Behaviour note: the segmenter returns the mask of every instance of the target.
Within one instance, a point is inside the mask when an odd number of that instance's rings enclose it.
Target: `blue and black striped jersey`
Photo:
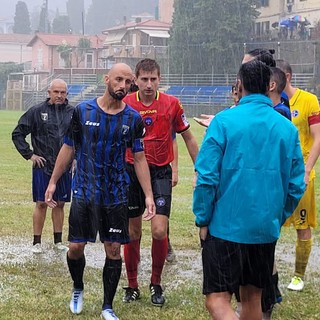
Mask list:
[[[73,196],[88,201],[101,205],[110,205],[127,203],[127,192],[129,180],[125,167],[125,152],[128,147],[134,152],[140,152],[144,150],[143,144],[144,128],[141,116],[133,109],[128,105],[120,112],[114,115],[105,113],[97,104],[97,99],[85,101],[76,106],[72,119],[68,133],[65,139],[66,144],[75,147],[75,158],[77,162],[76,168],[73,180]]]

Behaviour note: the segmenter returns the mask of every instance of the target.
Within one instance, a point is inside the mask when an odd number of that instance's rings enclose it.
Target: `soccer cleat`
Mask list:
[[[150,284],[151,301],[154,306],[162,307],[165,302],[165,298],[163,294],[163,290],[161,286],[159,285],[154,285]]]
[[[166,257],[166,261],[168,262],[172,262],[175,261],[176,257],[175,253],[173,249],[173,247],[172,247],[170,242],[168,242],[168,252]]]
[[[135,288],[126,287],[122,288],[125,290],[125,294],[122,300],[123,302],[128,303],[132,302],[136,300],[140,299],[140,292],[139,288]]]
[[[303,280],[299,277],[298,276],[294,276],[291,281],[291,282],[288,286],[287,288],[290,290],[296,291],[300,291],[304,288],[304,284]]]
[[[62,242],[59,242],[54,244],[54,248],[60,251],[68,251],[69,249],[68,247],[62,244]]]
[[[107,320],[119,320],[119,319],[115,314],[113,310],[114,309],[104,309],[106,310],[102,310],[101,317],[102,319]]]
[[[70,302],[70,309],[73,314],[80,314],[83,308],[83,290],[81,290],[73,289],[72,294],[72,296]]]
[[[32,250],[33,253],[38,254],[43,253],[43,251],[40,243],[35,243],[37,244],[33,245]]]

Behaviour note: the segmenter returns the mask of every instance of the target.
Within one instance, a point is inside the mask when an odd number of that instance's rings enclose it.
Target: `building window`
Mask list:
[[[87,53],[86,56],[86,68],[93,68],[93,53]]]
[[[265,7],[269,6],[269,0],[261,0],[261,6]]]
[[[294,0],[287,0],[287,4],[294,4]]]
[[[255,24],[255,32],[256,36],[260,36],[261,34],[261,24],[262,23],[258,22]]]

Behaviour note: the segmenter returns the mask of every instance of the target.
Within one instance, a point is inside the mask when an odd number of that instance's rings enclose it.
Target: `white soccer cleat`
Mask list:
[[[114,309],[104,309],[106,310],[102,310],[101,317],[102,319],[107,320],[119,320],[119,319],[115,314],[113,310]]]
[[[55,244],[54,243],[54,248],[60,251],[65,251],[65,252],[69,250],[70,249],[66,246],[61,243],[63,242],[59,242]]]
[[[287,288],[290,290],[296,291],[300,291],[303,290],[304,286],[304,282],[300,277],[296,276],[294,276],[291,281],[291,282],[288,286]]]
[[[40,243],[35,243],[37,244],[33,245],[32,250],[33,253],[35,254],[39,254],[43,253],[43,251]]]
[[[73,314],[80,314],[83,308],[83,290],[78,290],[74,289],[72,292],[72,296],[70,302],[70,309]]]

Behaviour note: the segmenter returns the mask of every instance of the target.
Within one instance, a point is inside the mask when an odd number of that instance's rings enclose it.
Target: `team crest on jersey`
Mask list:
[[[152,118],[148,117],[147,116],[144,120],[144,122],[146,126],[150,126],[151,125],[153,121],[152,122]]]
[[[124,125],[122,127],[122,135],[127,135],[129,131],[129,127],[130,126]]]
[[[48,119],[48,113],[41,113],[41,118],[43,121],[47,121]]]
[[[181,118],[185,126],[189,126],[189,123],[184,113],[181,115]]]
[[[165,206],[166,202],[164,198],[162,197],[158,198],[156,201],[156,205],[160,207],[161,207]]]
[[[291,113],[292,118],[293,117],[297,117],[299,114],[298,110],[292,110]]]

